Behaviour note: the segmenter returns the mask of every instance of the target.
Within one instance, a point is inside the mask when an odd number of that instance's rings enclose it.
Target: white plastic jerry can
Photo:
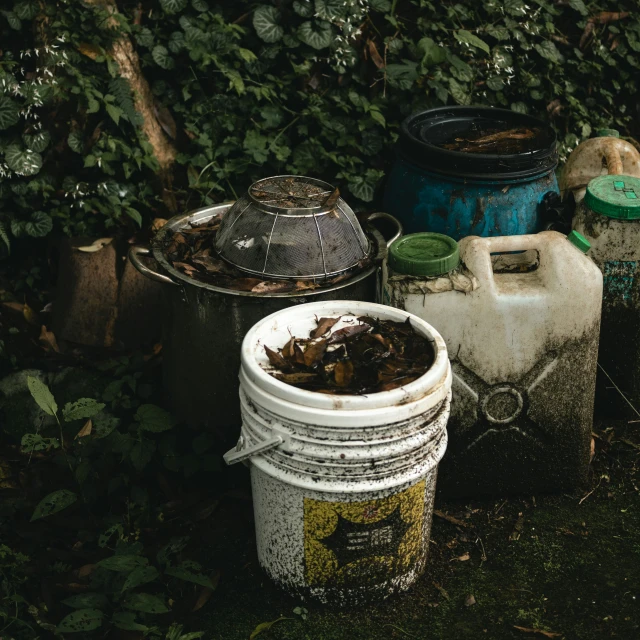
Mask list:
[[[619,174],[640,177],[640,152],[629,142],[619,139],[619,131],[612,129],[603,129],[597,132],[596,137],[584,141],[573,150],[562,171],[559,183],[560,189],[564,197],[569,191],[573,192],[577,204],[584,198],[587,185],[593,179],[601,175],[615,175]]]
[[[449,447],[440,467],[439,488],[447,494],[460,496],[482,493],[569,490],[586,482],[589,462],[603,282],[599,268],[584,254],[589,244],[575,232],[570,239],[554,230],[532,235],[487,238],[467,237],[460,242],[461,264],[458,268],[475,282],[471,290],[419,291],[399,293],[392,269],[385,285],[387,299],[426,320],[444,337],[452,364],[453,376],[451,417],[448,425]],[[413,275],[414,286],[432,279]]]
[[[620,175],[609,175],[596,178],[589,183],[584,200],[577,206],[572,226],[587,238],[591,245],[590,255],[604,274],[604,293],[599,358],[601,369],[598,381],[597,400],[599,408],[610,416],[622,413],[637,418],[628,402],[640,411],[640,177]]]

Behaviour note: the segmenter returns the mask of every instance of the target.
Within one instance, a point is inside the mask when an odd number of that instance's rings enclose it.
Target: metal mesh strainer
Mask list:
[[[247,272],[279,278],[323,278],[336,275],[357,265],[369,253],[369,242],[352,210],[333,187],[326,182],[302,176],[278,176],[257,181],[225,214],[216,238],[216,249],[222,258]]]

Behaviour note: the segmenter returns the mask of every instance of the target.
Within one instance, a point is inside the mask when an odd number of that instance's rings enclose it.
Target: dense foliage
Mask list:
[[[233,198],[253,180],[273,173],[315,174],[349,189],[349,198],[372,204],[382,183],[400,121],[413,110],[445,104],[491,104],[548,117],[558,130],[562,156],[598,127],[613,126],[629,137],[638,105],[637,78],[640,67],[640,16],[638,0],[516,0],[454,3],[417,0],[262,0],[262,4],[244,1],[184,0],[86,0],[7,0],[0,13],[0,235],[8,249],[12,236],[46,236],[54,227],[70,234],[95,233],[142,225],[152,217]],[[113,42],[123,36],[131,40],[153,94],[153,112],[176,155],[169,181],[160,179],[157,158],[141,130],[142,115],[136,111],[131,89],[112,54]],[[174,203],[161,196],[169,183]]]

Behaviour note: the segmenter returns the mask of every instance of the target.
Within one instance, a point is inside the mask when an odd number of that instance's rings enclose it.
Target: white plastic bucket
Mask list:
[[[240,396],[243,423],[238,447],[224,456],[228,463],[250,460],[259,562],[271,578],[292,594],[340,604],[355,604],[379,599],[409,587],[421,573],[426,561],[438,463],[444,454],[447,441],[446,425],[450,408],[451,371],[443,338],[428,323],[404,311],[368,302],[334,301],[306,304],[276,312],[255,325],[245,337],[241,353]],[[267,374],[268,362],[264,347],[279,349],[292,337],[307,337],[319,317],[341,317],[332,332],[363,315],[403,322],[409,317],[414,328],[433,343],[435,363],[422,377],[403,387],[366,396],[322,394],[295,388]]]

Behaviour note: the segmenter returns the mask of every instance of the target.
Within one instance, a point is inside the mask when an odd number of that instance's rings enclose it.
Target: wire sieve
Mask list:
[[[358,265],[370,252],[369,242],[353,211],[339,195],[339,191],[326,182],[309,177],[284,175],[259,180],[233,205],[223,218],[216,239],[216,249],[220,256],[243,271],[278,278],[324,278],[337,275]]]

